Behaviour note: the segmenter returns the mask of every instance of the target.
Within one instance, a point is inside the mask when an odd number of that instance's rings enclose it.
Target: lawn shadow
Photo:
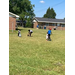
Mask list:
[[[18,30],[22,31],[23,29],[16,28],[17,32]]]

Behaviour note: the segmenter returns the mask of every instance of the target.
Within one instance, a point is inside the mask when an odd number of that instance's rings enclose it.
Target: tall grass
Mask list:
[[[51,37],[52,41],[46,41],[46,34],[48,30],[40,29],[35,29],[31,28],[33,30],[32,37],[28,37],[27,34],[28,34],[28,30],[29,28],[19,28],[22,29],[21,32],[22,37],[18,37],[17,31],[16,30],[12,33],[11,29],[9,32],[9,74],[12,75],[65,75],[65,31],[61,30],[52,30],[52,34]]]

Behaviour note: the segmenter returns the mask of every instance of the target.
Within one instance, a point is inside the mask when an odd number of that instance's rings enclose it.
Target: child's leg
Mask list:
[[[50,40],[51,42],[51,38],[50,36]]]
[[[31,31],[30,33],[30,38],[31,36]]]

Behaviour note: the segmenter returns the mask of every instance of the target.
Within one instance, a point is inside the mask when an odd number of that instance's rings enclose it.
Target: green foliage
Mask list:
[[[33,23],[32,25],[32,22],[30,18],[27,18],[26,28],[27,27],[32,27]]]
[[[23,21],[27,20],[28,17],[32,18],[31,19],[35,16],[33,8],[35,6],[31,4],[31,1],[27,0],[9,0],[9,11],[16,14],[20,16],[20,18],[19,18],[22,22],[22,27],[23,25]]]
[[[46,18],[54,18],[55,19],[56,14],[53,8],[49,9],[51,8],[49,7],[46,12],[46,15],[45,13],[43,17]]]

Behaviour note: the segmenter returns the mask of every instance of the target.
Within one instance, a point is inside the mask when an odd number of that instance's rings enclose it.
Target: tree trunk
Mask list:
[[[22,28],[23,26],[23,19],[22,21]]]
[[[22,22],[22,28],[23,26],[23,20]]]

